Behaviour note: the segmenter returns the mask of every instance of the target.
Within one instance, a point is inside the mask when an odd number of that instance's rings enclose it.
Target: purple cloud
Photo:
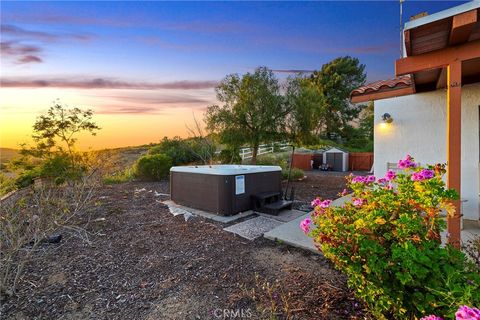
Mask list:
[[[333,39],[323,38],[325,39],[298,36],[294,37],[282,36],[272,36],[266,37],[262,35],[257,35],[252,38],[252,43],[258,46],[274,47],[296,51],[315,53],[349,54],[382,54],[386,52],[390,52],[397,49],[397,44],[391,42],[381,43],[365,46],[366,45],[351,46],[339,44],[337,39]]]
[[[42,62],[42,60],[39,56],[42,50],[40,47],[32,45],[26,45],[13,41],[5,41],[0,43],[0,55],[5,58],[13,59],[17,64],[38,63]]]
[[[98,114],[132,114],[130,115],[137,114],[166,114],[154,107],[134,106],[123,107],[115,106],[105,106],[95,111]]]
[[[125,89],[148,90],[164,89],[181,90],[206,89],[214,88],[219,83],[216,81],[205,80],[201,81],[188,81],[188,80],[168,82],[158,83],[148,83],[113,80],[101,78],[82,80],[50,79],[32,79],[24,78],[20,79],[8,78],[0,80],[2,87],[31,88],[41,88],[45,87],[64,88],[89,89]]]
[[[117,19],[101,17],[86,17],[66,15],[50,14],[39,13],[31,14],[16,13],[14,14],[5,15],[4,21],[13,21],[23,23],[39,23],[58,24],[98,26],[117,27],[143,27],[174,31],[182,31],[200,33],[215,33],[219,34],[232,33],[258,32],[261,26],[250,23],[244,23],[232,21],[204,21],[200,20],[185,22],[172,22],[155,20],[148,16],[140,15],[131,15],[128,20],[122,19]]]
[[[28,30],[14,25],[8,24],[0,24],[0,30],[2,34],[11,36],[17,39],[22,39],[35,40],[49,42],[56,41],[74,39],[72,40],[87,41],[92,39],[93,35],[84,33],[51,33],[40,31]]]
[[[278,73],[296,74],[311,73],[313,73],[315,70],[296,69],[272,69],[273,72]]]
[[[2,34],[4,34],[19,38],[25,38],[42,40],[47,41],[53,41],[57,39],[56,35],[44,32],[26,30],[16,26],[12,25],[11,25],[4,24],[0,25],[0,30]]]
[[[186,95],[184,94],[175,96],[171,95],[166,95],[162,94],[157,96],[152,97],[140,96],[101,96],[103,97],[110,98],[120,102],[137,103],[141,102],[141,103],[146,105],[171,104],[203,104],[212,103],[209,100],[202,98]]]
[[[30,63],[39,63],[43,62],[43,60],[37,56],[31,55],[27,55],[22,57],[17,60],[17,63],[21,64]]]

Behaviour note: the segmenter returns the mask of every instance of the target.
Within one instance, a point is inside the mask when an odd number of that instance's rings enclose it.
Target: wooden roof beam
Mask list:
[[[405,32],[404,30],[404,38],[406,54],[408,56],[410,56],[412,51],[411,37],[410,30],[406,30]]]
[[[398,76],[415,73],[420,71],[445,67],[454,61],[461,61],[473,59],[480,57],[480,40],[475,40],[477,41],[468,42],[464,44],[434,51],[414,56],[407,57],[396,60],[395,65],[395,75]]]
[[[477,23],[478,17],[477,9],[475,9],[455,16],[453,17],[451,30],[449,40],[449,45],[457,45],[468,41],[470,35],[476,23]]]
[[[436,84],[436,89],[446,88],[447,74],[447,69],[445,68],[441,68],[443,69],[440,69]]]

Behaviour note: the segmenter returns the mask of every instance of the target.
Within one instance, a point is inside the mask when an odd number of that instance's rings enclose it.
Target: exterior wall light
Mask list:
[[[393,122],[393,119],[389,113],[385,113],[382,115],[382,119],[384,123],[388,124]]]

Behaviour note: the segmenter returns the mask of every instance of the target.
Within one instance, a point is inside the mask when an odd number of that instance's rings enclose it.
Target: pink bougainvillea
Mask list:
[[[300,226],[301,230],[302,229],[305,234],[309,233],[310,230],[311,220],[310,218],[305,218],[305,219],[301,221]]]
[[[456,320],[480,320],[480,309],[464,306],[457,310],[460,304],[476,305],[480,302],[479,295],[472,292],[480,292],[480,278],[466,266],[463,253],[450,247],[442,246],[440,235],[445,227],[443,212],[450,216],[456,213],[450,202],[459,198],[455,190],[447,188],[444,181],[445,166],[440,164],[423,167],[417,164],[410,154],[399,162],[399,167],[404,170],[388,170],[384,176],[376,180],[374,176],[349,176],[347,185],[352,194],[351,200],[346,200],[343,205],[337,206],[332,205],[330,200],[314,200],[315,208],[313,215],[300,223],[302,230],[314,239],[316,245],[326,257],[335,263],[336,267],[346,273],[358,298],[362,298],[376,319],[407,319],[405,318],[428,320],[453,320],[452,315],[456,312]],[[439,263],[460,275],[450,279],[448,275],[437,271]],[[440,303],[447,295],[451,301],[448,305]]]
[[[423,317],[419,320],[443,320],[443,318],[433,315],[428,315],[430,316]]]
[[[417,165],[413,160],[413,158],[409,155],[407,155],[406,158],[398,161],[398,166],[400,169],[404,169],[413,168],[417,167]]]
[[[460,307],[458,311],[455,313],[456,319],[457,320],[480,320],[480,310],[476,308],[472,307],[469,307],[465,305]]]
[[[396,173],[392,170],[388,170],[386,174],[384,179],[387,181],[391,181],[395,179],[396,177]]]
[[[318,206],[320,205],[322,201],[318,198],[314,199],[311,203],[311,206],[314,207]]]
[[[364,199],[360,198],[354,198],[352,202],[356,207],[359,207],[363,205],[364,203]]]

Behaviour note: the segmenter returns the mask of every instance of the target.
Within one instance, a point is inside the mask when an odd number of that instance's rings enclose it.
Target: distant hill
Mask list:
[[[147,153],[148,149],[156,144],[150,144],[152,145],[133,146],[116,148],[99,150],[91,151],[95,154],[103,158],[105,162],[108,162],[111,171],[115,171],[122,170],[126,168],[131,167],[138,158]],[[16,157],[20,155],[20,150],[11,148],[0,148],[0,164],[5,164]],[[3,171],[4,167],[0,165],[0,171]]]
[[[9,161],[14,158],[18,156],[20,150],[16,149],[8,148],[0,148],[0,163],[4,163]]]

